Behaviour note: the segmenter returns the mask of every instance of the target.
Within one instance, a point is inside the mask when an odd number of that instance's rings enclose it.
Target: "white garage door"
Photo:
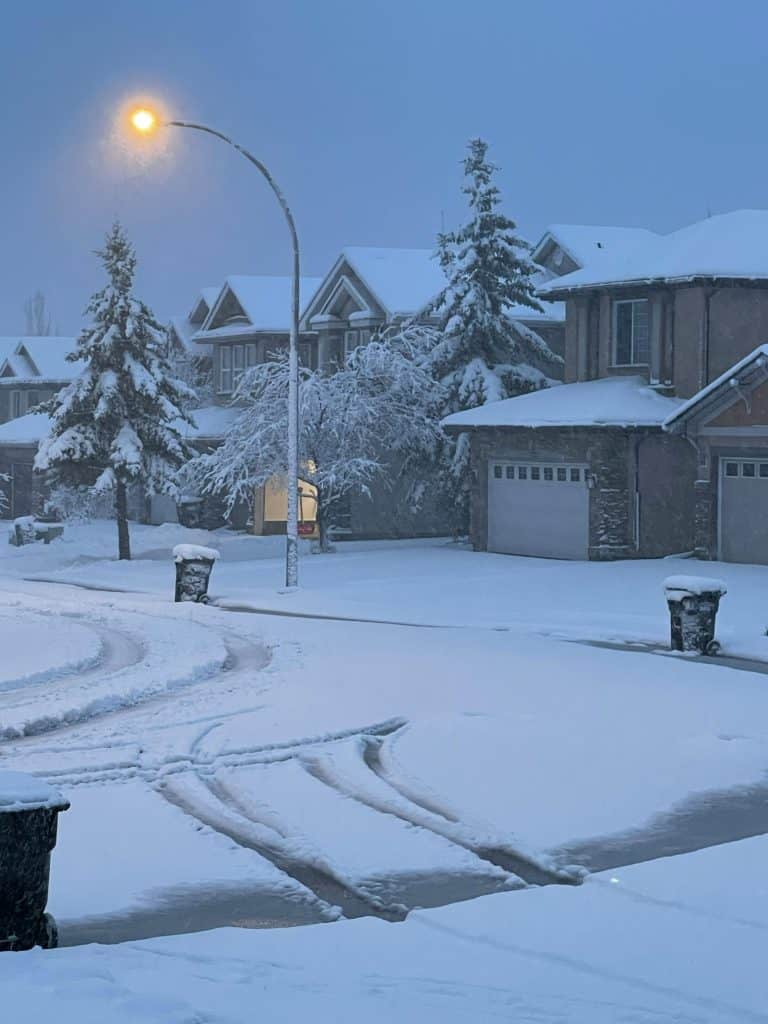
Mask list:
[[[503,553],[570,559],[586,559],[588,555],[589,515],[588,467],[579,464],[515,462],[491,460],[489,464],[488,499],[488,550]]]
[[[741,459],[721,459],[720,502],[720,556],[724,561],[768,564],[768,461]]]

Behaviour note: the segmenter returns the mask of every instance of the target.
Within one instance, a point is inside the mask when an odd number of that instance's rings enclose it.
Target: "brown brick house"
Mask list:
[[[448,418],[447,429],[455,433],[470,430],[476,484],[473,495],[473,543],[481,549],[576,558],[644,557],[694,550],[702,557],[768,563],[768,457],[768,407],[764,369],[768,336],[768,211],[740,211],[708,219],[664,237],[647,232],[601,238],[602,228],[575,229],[580,239],[591,233],[596,241],[588,264],[543,284],[541,295],[566,302],[565,386]],[[645,418],[637,413],[644,408],[654,413]]]

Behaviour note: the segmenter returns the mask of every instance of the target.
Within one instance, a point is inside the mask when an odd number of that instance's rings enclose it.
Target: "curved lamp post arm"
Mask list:
[[[202,124],[175,120],[162,122],[164,126],[178,127],[199,131],[215,137],[228,144],[258,169],[268,184],[278,201],[284,214],[290,232],[293,250],[292,308],[289,350],[288,439],[288,457],[287,461],[288,479],[287,495],[288,503],[286,531],[286,588],[295,588],[298,584],[298,443],[299,409],[298,344],[300,309],[300,255],[298,235],[293,216],[284,194],[264,163],[235,141],[217,130]]]

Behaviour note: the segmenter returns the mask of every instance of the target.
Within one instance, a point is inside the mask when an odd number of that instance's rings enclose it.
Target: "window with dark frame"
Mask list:
[[[614,366],[639,366],[648,364],[650,355],[649,304],[645,298],[635,300],[619,300],[614,302]]]
[[[498,479],[502,479],[502,468],[499,464],[494,467],[494,478]]]
[[[506,466],[506,478],[511,480],[515,478],[515,466]]]
[[[228,394],[232,392],[232,352],[230,346],[221,346],[220,351],[219,388],[220,393]]]
[[[526,480],[528,477],[528,466],[520,466],[518,469],[518,480]]]
[[[734,462],[727,462],[725,469],[726,476],[731,477],[737,477],[739,474],[739,467],[738,463]]]
[[[742,464],[742,475],[747,478],[755,478],[755,464],[751,462],[746,462]]]
[[[236,390],[240,382],[245,368],[244,361],[245,355],[244,350],[244,346],[240,345],[234,345],[232,351],[232,391]]]

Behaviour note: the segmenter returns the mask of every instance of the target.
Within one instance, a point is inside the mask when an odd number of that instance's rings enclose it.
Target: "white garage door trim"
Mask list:
[[[768,458],[738,457],[720,457],[719,463],[717,528],[718,560],[728,561],[733,552],[728,550],[727,539],[724,534],[725,510],[725,493],[726,481],[743,481],[746,487],[765,489],[756,493],[764,493],[766,502],[768,506]],[[738,559],[743,564],[751,564],[745,560]],[[765,564],[763,561],[755,564]]]
[[[587,559],[589,548],[589,468],[587,464],[517,459],[490,459],[488,463],[488,522],[487,547],[489,551],[537,557],[572,559]]]

